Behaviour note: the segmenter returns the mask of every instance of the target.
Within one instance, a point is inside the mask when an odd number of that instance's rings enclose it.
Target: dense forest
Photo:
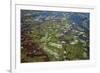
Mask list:
[[[89,13],[75,12],[70,12],[52,11],[48,11],[30,10],[21,10],[21,63],[36,62],[40,62],[57,61],[66,61],[81,60],[85,60],[89,59],[89,24]]]

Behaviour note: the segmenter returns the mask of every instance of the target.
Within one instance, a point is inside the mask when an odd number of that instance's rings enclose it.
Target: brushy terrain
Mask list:
[[[81,60],[88,60],[89,58],[89,23],[89,13],[70,12],[66,12],[50,11],[44,11],[26,10],[21,10],[21,63],[39,62],[57,61],[64,61]]]

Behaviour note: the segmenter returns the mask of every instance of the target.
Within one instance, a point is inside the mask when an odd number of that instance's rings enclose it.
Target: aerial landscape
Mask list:
[[[58,11],[54,11],[36,10],[23,10],[25,9],[21,10],[21,15],[20,13],[21,19],[21,32],[20,30],[21,34],[21,47],[20,45],[21,53],[21,63],[25,63],[42,62],[60,61],[68,61],[85,60],[89,60],[90,58],[90,45],[89,47],[90,39],[89,41],[90,33],[89,35],[90,29],[89,30],[90,24],[90,14],[86,12],[72,12]]]

